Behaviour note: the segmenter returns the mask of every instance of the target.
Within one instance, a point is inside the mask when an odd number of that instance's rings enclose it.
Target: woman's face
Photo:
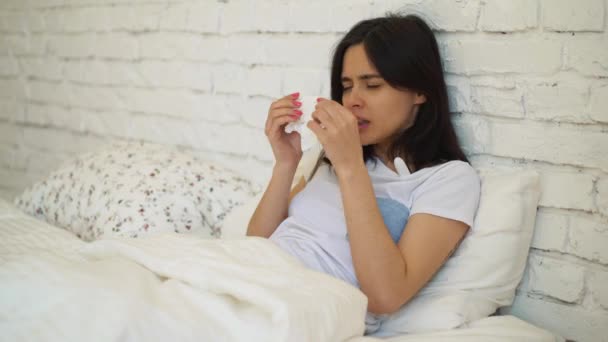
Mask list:
[[[381,156],[383,156],[391,142],[399,133],[413,125],[416,117],[417,107],[426,101],[425,96],[411,91],[393,88],[383,79],[369,60],[362,44],[352,45],[347,49],[343,59],[342,81],[343,89],[342,104],[354,114],[359,120],[359,132],[362,146],[376,145],[375,152]]]

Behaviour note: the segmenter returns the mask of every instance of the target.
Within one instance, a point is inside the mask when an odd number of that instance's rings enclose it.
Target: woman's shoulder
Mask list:
[[[452,183],[450,182],[465,183],[470,185],[479,184],[479,176],[476,170],[467,162],[459,160],[454,160],[446,162],[437,165],[422,169],[417,172],[427,173],[426,181],[437,181],[443,183]]]

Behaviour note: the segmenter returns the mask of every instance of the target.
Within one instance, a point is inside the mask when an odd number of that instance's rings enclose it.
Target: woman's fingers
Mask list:
[[[282,132],[280,131],[284,128],[281,127],[287,124],[287,123],[296,121],[300,118],[299,117],[294,115],[286,115],[278,117],[277,117],[270,121],[269,128],[266,132],[266,136],[273,137],[275,133],[276,134]]]
[[[287,116],[294,116],[297,118],[296,119],[300,117],[302,113],[301,111],[295,109],[287,108],[280,108],[282,109],[277,109],[270,112],[266,122],[265,128],[266,130],[270,129],[271,125],[272,125],[273,121],[279,118]]]
[[[272,111],[276,109],[285,108],[296,108],[300,106],[301,102],[297,100],[297,99],[299,95],[298,93],[293,93],[295,94],[288,95],[281,98],[273,102],[272,103],[270,107],[269,111]]]

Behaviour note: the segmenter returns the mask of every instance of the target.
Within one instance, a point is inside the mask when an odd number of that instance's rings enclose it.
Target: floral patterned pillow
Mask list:
[[[259,186],[240,176],[235,172],[171,148],[137,143],[120,143],[98,152],[84,154],[53,172],[44,180],[31,186],[15,199],[14,204],[31,215],[68,230],[84,240],[90,241],[105,236],[121,236],[136,237],[163,232],[191,233],[211,238],[221,238],[221,225],[224,218],[231,210],[259,192]]]

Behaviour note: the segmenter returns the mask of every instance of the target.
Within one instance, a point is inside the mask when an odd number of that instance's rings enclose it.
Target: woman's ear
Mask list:
[[[425,95],[421,93],[416,93],[415,99],[414,102],[415,105],[420,105],[426,102],[427,100],[426,95]]]

